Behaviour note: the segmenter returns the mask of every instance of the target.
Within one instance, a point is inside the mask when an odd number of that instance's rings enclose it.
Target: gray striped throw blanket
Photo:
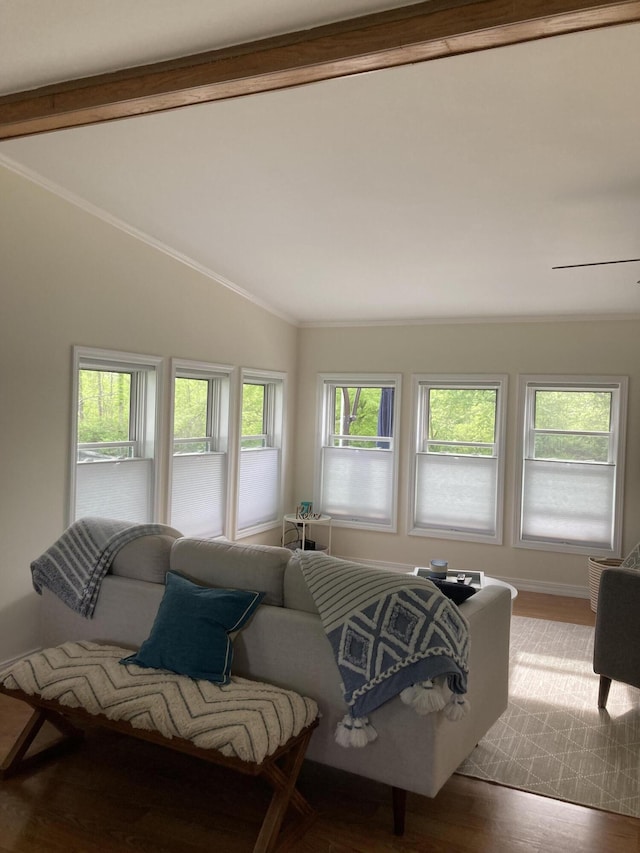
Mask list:
[[[318,608],[325,632],[331,644],[341,678],[344,698],[350,710],[339,725],[336,734],[336,741],[343,746],[364,746],[377,736],[366,715],[397,695],[421,714],[442,710],[449,719],[458,720],[468,712],[468,703],[465,697],[467,684],[469,637],[467,622],[457,607],[428,580],[405,574],[365,566],[319,553],[300,550],[297,555],[305,580]]]
[[[40,557],[31,563],[32,580],[34,588],[41,595],[43,586],[48,588],[73,610],[89,619],[93,614],[101,583],[118,551],[129,542],[141,536],[152,534],[163,534],[174,530],[163,524],[134,524],[128,521],[94,517],[85,517],[71,524],[54,544],[49,547]]]

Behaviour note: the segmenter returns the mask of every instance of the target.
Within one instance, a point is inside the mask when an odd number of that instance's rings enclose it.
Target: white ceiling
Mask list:
[[[629,24],[215,103],[0,143],[0,161],[190,264],[298,324],[524,317],[565,317],[640,314],[640,263],[551,271],[553,265],[640,257],[640,24]],[[266,22],[262,0],[152,0],[96,2],[81,0],[0,0],[0,88],[10,91],[209,49],[407,3],[364,0],[271,0]]]

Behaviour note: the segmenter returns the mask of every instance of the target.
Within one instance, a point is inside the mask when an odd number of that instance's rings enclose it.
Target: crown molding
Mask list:
[[[546,323],[567,323],[586,322],[591,323],[618,322],[636,322],[640,320],[640,313],[627,313],[623,314],[573,314],[569,315],[557,314],[550,315],[512,316],[492,315],[488,316],[412,318],[385,320],[308,321],[302,321],[297,324],[300,328],[344,328],[367,327],[453,325],[501,324]]]
[[[272,305],[259,299],[230,280],[152,236],[84,199],[5,155],[0,154],[0,165],[70,203],[79,209],[159,251],[231,291],[242,298],[293,326],[300,329],[349,328],[366,327],[454,325],[585,322],[593,323],[614,322],[636,322],[640,320],[640,313],[584,315],[492,316],[411,318],[383,320],[303,321],[283,312],[279,311]]]
[[[15,173],[98,219],[159,251],[229,290],[251,303],[295,327],[299,325],[295,318],[277,310],[271,305],[259,299],[233,282],[161,241],[70,191],[6,156],[0,153],[0,164]]]

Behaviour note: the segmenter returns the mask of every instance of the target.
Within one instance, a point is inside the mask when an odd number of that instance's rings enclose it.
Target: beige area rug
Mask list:
[[[597,709],[598,679],[592,668],[594,628],[522,617],[512,617],[509,707],[456,772],[553,798],[640,818],[640,691],[616,682],[612,684],[606,712]]]

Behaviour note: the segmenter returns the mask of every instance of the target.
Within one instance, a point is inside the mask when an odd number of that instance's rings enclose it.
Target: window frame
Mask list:
[[[408,506],[408,535],[502,545],[504,534],[504,508],[506,449],[506,425],[508,382],[508,374],[412,374],[412,419],[413,427]],[[420,454],[427,452],[421,449],[428,440],[429,408],[429,393],[430,389],[475,390],[496,390],[494,453],[481,458],[496,458],[494,522],[494,532],[486,534],[453,526],[420,526],[416,523],[417,507],[418,464]],[[460,442],[461,446],[469,446],[473,443]]]
[[[235,474],[235,513],[234,526],[235,538],[239,539],[272,529],[280,526],[283,512],[286,465],[286,450],[287,374],[283,372],[246,368],[241,368],[239,379],[237,441],[237,448]],[[240,527],[241,510],[240,506],[241,496],[242,455],[246,452],[279,449],[278,476],[278,495],[273,517],[265,521]],[[263,404],[263,432],[259,436],[263,440],[263,446],[243,448],[243,438],[254,438],[258,436],[242,436],[242,416],[244,400],[244,386],[248,385],[265,385],[265,396]]]
[[[332,514],[332,525],[340,527],[396,533],[398,525],[398,499],[399,463],[402,375],[395,373],[350,373],[319,373],[317,379],[317,389],[316,448],[314,472],[314,504],[320,511],[331,514],[323,504],[323,458],[325,448],[332,448],[336,446],[327,442],[330,437],[336,437],[334,420],[335,408],[331,403],[335,398],[335,389],[342,387],[382,388],[391,386],[394,390],[393,427],[393,436],[359,437],[364,439],[383,438],[389,441],[391,448],[358,448],[365,453],[389,452],[393,454],[392,465],[392,480],[388,523],[378,523],[355,515],[348,517],[340,517]]]
[[[224,501],[222,531],[211,536],[228,536],[231,528],[231,521],[229,508],[232,504],[233,460],[232,400],[234,389],[233,377],[236,371],[232,366],[177,358],[172,358],[171,363],[170,390],[170,408],[169,467],[167,481],[167,516],[170,523],[182,530],[181,524],[174,524],[173,515],[173,489],[175,460],[176,456],[206,457],[216,454],[224,454],[226,458],[224,463],[225,471]],[[176,389],[176,379],[191,379],[207,381],[206,435],[202,436],[180,439],[175,438]],[[175,443],[193,443],[200,441],[208,444],[208,449],[201,453],[176,453]]]
[[[129,442],[90,443],[85,446],[130,446],[136,450],[138,455],[124,459],[114,459],[114,463],[129,465],[144,459],[150,460],[152,469],[150,486],[151,494],[148,510],[148,521],[154,521],[163,517],[164,499],[162,476],[162,456],[164,433],[163,417],[164,359],[158,356],[97,348],[74,346],[72,350],[72,374],[69,495],[67,509],[67,524],[72,523],[76,518],[78,490],[77,479],[77,465],[82,464],[110,464],[112,462],[78,463],[78,429],[79,377],[81,370],[92,369],[98,371],[131,373]],[[131,438],[133,432],[136,438]]]
[[[607,557],[620,557],[622,540],[626,429],[628,397],[628,377],[605,375],[578,375],[524,374],[519,377],[518,410],[518,436],[514,496],[514,546],[520,548]],[[524,470],[526,461],[536,458],[529,455],[535,436],[535,392],[546,391],[601,391],[612,392],[610,416],[610,430],[612,446],[609,452],[610,463],[615,467],[615,481],[612,505],[612,532],[610,548],[603,548],[592,544],[546,538],[527,539],[523,537],[524,487]],[[572,435],[580,430],[569,431]]]

